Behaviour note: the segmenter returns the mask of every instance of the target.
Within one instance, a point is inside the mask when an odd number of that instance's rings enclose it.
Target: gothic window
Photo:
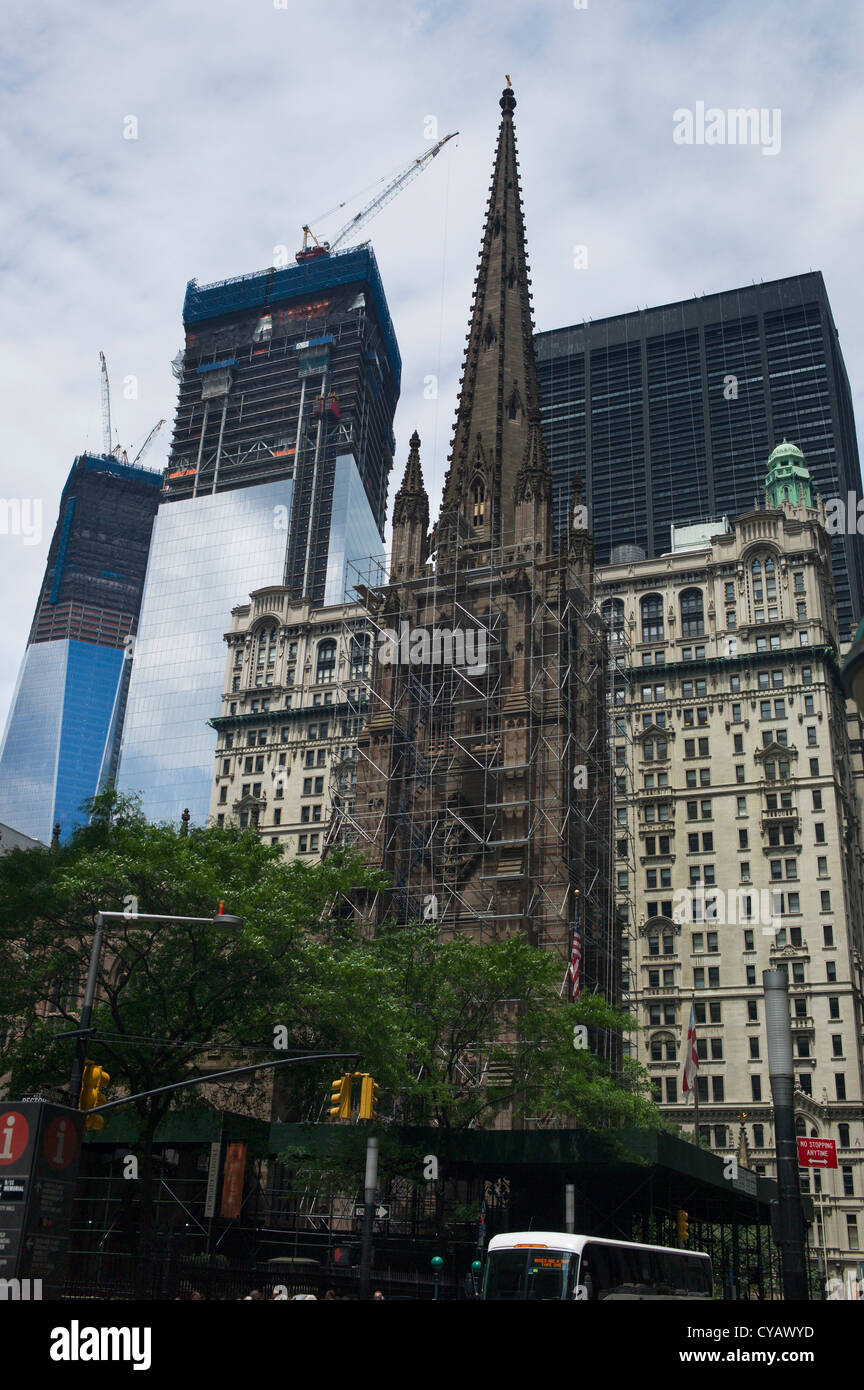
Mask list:
[[[470,492],[472,511],[472,524],[478,527],[484,525],[485,515],[485,486],[482,478],[476,477],[472,483]]]
[[[697,588],[691,588],[683,591],[680,598],[681,619],[682,623],[681,634],[683,638],[704,636],[704,612],[702,591]]]
[[[512,390],[507,405],[508,419],[515,421],[518,417],[519,413],[522,408],[522,403],[516,382],[514,381]]]
[[[509,289],[513,289],[515,287],[517,279],[517,273],[515,263],[512,259],[507,273],[507,285]]]
[[[488,316],[483,336],[484,343],[487,348],[491,347],[495,340],[496,336],[494,325],[491,316]]]
[[[664,639],[663,599],[661,595],[657,594],[643,596],[640,604],[643,642],[656,642]]]

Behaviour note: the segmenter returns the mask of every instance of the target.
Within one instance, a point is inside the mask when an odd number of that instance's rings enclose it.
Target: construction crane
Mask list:
[[[104,353],[100,350],[102,409],[103,437],[103,453],[107,455],[112,453],[112,435],[110,405],[110,392],[107,363]]]
[[[154,425],[132,462],[133,466],[139,464],[144,455],[147,451],[156,435],[164,424],[166,419],[162,418]]]
[[[112,431],[110,401],[110,388],[106,356],[101,350],[99,354],[100,360],[103,427],[103,454],[115,458],[118,462],[129,463],[128,452],[118,443],[112,447]],[[164,417],[154,425],[132,462],[133,466],[138,464],[150,446],[157,433],[165,422]]]
[[[308,225],[303,225],[303,245],[294,258],[300,262],[327,255],[336,250],[349,235],[358,231],[378,214],[384,206],[401,192],[413,179],[417,177],[448,141],[458,135],[458,131],[447,135],[397,174],[382,191],[341,228],[332,241],[319,241]]]

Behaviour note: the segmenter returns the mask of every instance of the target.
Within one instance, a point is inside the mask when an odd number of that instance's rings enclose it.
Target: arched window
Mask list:
[[[765,559],[764,565],[766,597],[769,602],[776,597],[776,576],[775,565],[773,560],[770,556]]]
[[[650,1049],[651,1060],[655,1062],[664,1061],[677,1061],[677,1056],[675,1040],[667,1034],[656,1034],[651,1038]]]
[[[651,594],[643,597],[640,604],[643,642],[654,642],[663,640],[664,636],[663,601],[660,594]]]
[[[750,567],[752,618],[754,622],[776,621],[780,615],[778,600],[776,563],[772,555],[755,557]]]
[[[472,510],[472,525],[477,526],[483,526],[485,518],[485,503],[486,499],[485,486],[482,478],[478,476],[473,481],[470,491]]]
[[[326,639],[319,643],[317,651],[316,683],[331,681],[335,677],[337,642],[333,639]]]
[[[273,624],[260,628],[257,638],[257,666],[262,667],[271,664],[275,661],[276,653],[277,627]]]
[[[602,614],[608,625],[610,645],[621,644],[624,640],[624,604],[622,599],[607,599],[602,606]]]
[[[681,633],[682,637],[689,638],[704,636],[704,612],[702,591],[697,588],[691,588],[683,591],[680,597],[681,620],[682,624]]]

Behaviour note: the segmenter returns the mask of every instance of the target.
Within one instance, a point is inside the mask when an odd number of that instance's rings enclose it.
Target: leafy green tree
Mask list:
[[[285,864],[277,847],[263,844],[255,832],[219,827],[194,829],[147,822],[135,802],[108,792],[94,801],[92,821],[55,850],[16,851],[0,858],[0,961],[5,983],[0,1006],[7,1094],[62,1089],[71,1070],[74,1043],[54,1036],[76,1025],[98,909],[129,914],[107,923],[88,1055],[105,1066],[111,1077],[111,1097],[135,1094],[189,1078],[212,1050],[253,1050],[252,1058],[273,1058],[274,1026],[302,1014],[292,1003],[293,983],[309,976],[303,957],[332,906],[358,887],[374,889],[381,880],[350,856],[336,856],[319,865]],[[140,1121],[141,1241],[144,1264],[153,1238],[153,1141],[157,1127],[172,1104],[195,1103],[193,1092],[149,1096],[132,1103]],[[233,934],[210,924],[139,922],[137,912],[212,918],[221,899],[245,924]],[[289,1028],[286,1046],[297,1046],[297,1028]],[[245,1087],[260,1091],[261,1081],[254,1078]]]
[[[92,819],[56,850],[15,851],[0,858],[0,1014],[7,1095],[66,1090],[75,1043],[55,1036],[76,1027],[97,910],[126,913],[107,923],[89,1055],[111,1073],[111,1098],[148,1091],[202,1073],[206,1054],[218,1050],[246,1060],[276,1060],[274,1029],[283,1048],[358,1053],[382,1089],[382,1152],[393,1173],[417,1174],[417,1157],[399,1136],[404,1126],[435,1126],[446,1154],[447,1136],[468,1125],[490,1123],[504,1111],[518,1127],[528,1115],[611,1135],[626,1124],[659,1124],[640,1073],[613,1069],[598,1047],[574,1048],[574,1026],[585,1025],[592,1040],[615,1038],[631,1023],[594,995],[569,1005],[560,999],[562,964],[520,936],[489,945],[440,936],[434,924],[380,927],[373,936],[350,910],[351,899],[386,887],[386,879],[346,851],[317,864],[285,863],[279,848],[232,827],[187,828],[147,822],[136,803],[110,792],[94,800]],[[214,1102],[195,1089],[145,1097],[130,1104],[139,1118],[140,1268],[146,1269],[153,1236],[154,1135],[170,1107]],[[283,1120],[324,1120],[331,1076],[349,1067],[333,1063],[286,1068],[277,1075],[275,1111]],[[233,933],[210,923],[144,923],[135,913],[212,918],[220,901],[245,922]],[[302,1159],[353,1188],[357,1176],[353,1151],[343,1159]],[[270,1095],[259,1073],[222,1096],[225,1109],[242,1109],[244,1099]]]

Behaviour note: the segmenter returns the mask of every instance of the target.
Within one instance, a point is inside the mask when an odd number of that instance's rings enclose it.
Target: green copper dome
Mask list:
[[[795,445],[784,439],[772,452],[768,461],[768,469],[765,482],[766,506],[770,508],[779,508],[785,503],[795,506],[813,507],[812,481],[802,451]]]
[[[772,465],[785,459],[792,459],[801,460],[802,466],[804,463],[804,456],[802,451],[795,445],[784,438],[782,442],[775,447],[768,460],[768,467],[770,472]]]

